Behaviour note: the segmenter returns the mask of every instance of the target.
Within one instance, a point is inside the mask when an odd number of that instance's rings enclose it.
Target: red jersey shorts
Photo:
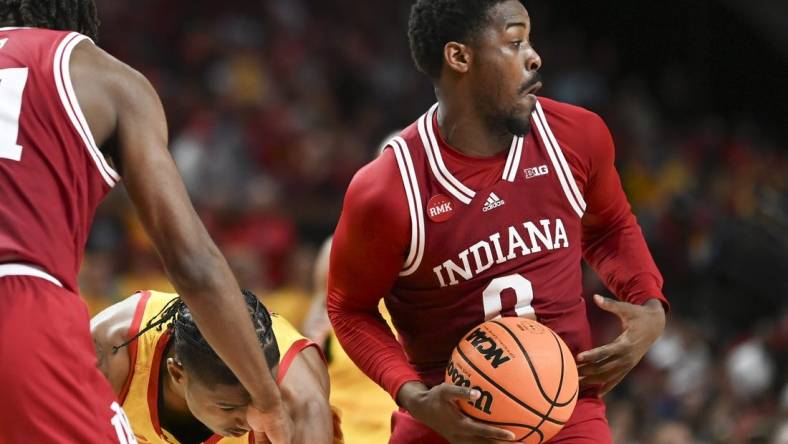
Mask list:
[[[40,278],[27,276],[3,276],[0,280],[0,444],[23,443],[113,443],[130,444],[135,442],[124,413],[118,404],[109,384],[97,367],[97,361],[89,329],[89,317],[86,306],[79,296]]]
[[[554,437],[545,443],[554,444],[612,444],[611,432],[606,419],[604,402],[598,398],[580,398],[570,419],[564,428]],[[389,444],[448,444],[446,440],[404,411],[394,411],[392,418],[392,435]]]

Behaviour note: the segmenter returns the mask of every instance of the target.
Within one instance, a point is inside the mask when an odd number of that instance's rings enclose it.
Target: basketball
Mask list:
[[[577,368],[572,354],[562,339],[549,328],[535,321],[523,318],[507,317],[484,322],[465,335],[454,350],[445,375],[445,382],[478,389],[483,395],[475,402],[460,402],[459,406],[465,414],[484,423],[512,431],[518,442],[539,444],[553,437],[568,420],[575,406],[578,393],[578,377]]]

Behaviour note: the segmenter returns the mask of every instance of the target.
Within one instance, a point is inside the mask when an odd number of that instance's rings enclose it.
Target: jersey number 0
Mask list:
[[[534,296],[532,283],[520,274],[512,274],[493,279],[483,292],[483,303],[485,315],[485,321],[501,317],[502,312],[510,310],[512,307],[503,308],[503,292],[508,289],[513,290],[517,299],[513,308],[518,317],[525,317],[536,320],[535,311],[531,304]]]

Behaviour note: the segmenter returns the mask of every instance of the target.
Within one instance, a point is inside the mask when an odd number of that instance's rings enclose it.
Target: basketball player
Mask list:
[[[195,324],[189,310],[177,295],[144,290],[100,312],[91,322],[91,331],[97,350],[99,366],[110,382],[128,416],[138,442],[165,444],[170,443],[217,443],[226,444],[255,442],[244,413],[250,401],[249,394],[205,340]],[[295,427],[295,442],[323,444],[341,442],[341,432],[334,441],[334,424],[329,403],[329,381],[325,363],[316,345],[302,336],[283,318],[269,312],[251,292],[245,291],[243,295],[268,366],[279,384],[287,411],[291,414]]]
[[[95,46],[98,22],[94,0],[0,0],[0,243],[0,374],[0,442],[81,443],[134,442],[109,385],[96,368],[86,308],[78,296],[77,275],[96,206],[122,177],[143,224],[158,249],[170,279],[194,313],[195,322],[251,395],[250,422],[263,440],[263,428],[273,443],[289,443],[293,427],[273,378],[266,376],[267,367],[242,301],[233,297],[240,291],[226,263],[194,211],[167,148],[167,132],[164,114],[157,94],[143,76]],[[226,334],[232,324],[234,335]]]
[[[357,365],[391,394],[402,408],[393,415],[391,443],[485,443],[514,438],[512,433],[463,417],[455,402],[478,398],[478,391],[441,384],[453,346],[475,325],[498,316],[522,316],[537,319],[561,335],[576,357],[582,379],[579,401],[571,419],[552,442],[609,443],[611,439],[601,396],[615,386],[636,364],[663,330],[667,302],[661,291],[662,281],[624,194],[614,164],[614,146],[601,117],[577,107],[536,96],[541,59],[530,43],[531,20],[522,3],[514,0],[418,0],[412,9],[408,28],[412,54],[418,68],[431,78],[439,102],[392,140],[383,154],[358,172],[348,188],[331,255],[328,310],[337,337]],[[612,343],[593,349],[581,282],[581,259],[586,260],[621,301],[595,297],[596,304],[620,317],[625,331]],[[378,312],[378,301],[384,298],[401,341],[396,341]]]

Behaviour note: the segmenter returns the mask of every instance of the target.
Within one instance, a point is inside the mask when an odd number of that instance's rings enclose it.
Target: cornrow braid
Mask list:
[[[161,331],[164,324],[169,322],[168,329],[172,327],[172,321],[174,321],[178,312],[186,305],[179,296],[167,302],[167,303],[162,309],[147,322],[146,326],[133,336],[126,341],[116,346],[111,347],[114,355],[120,348],[127,346],[151,329],[155,328],[159,331]]]
[[[99,20],[94,0],[0,0],[0,24],[5,25],[44,28],[56,30],[76,31],[89,37],[95,42],[98,37]]]
[[[209,386],[217,384],[236,384],[240,382],[207,342],[195,324],[189,309],[179,296],[170,301],[155,315],[149,320],[143,329],[123,343],[113,347],[113,353],[136,340],[142,335],[154,328],[160,331],[165,327],[172,331],[172,341],[177,358],[187,371],[196,376]],[[270,313],[254,294],[247,290],[242,290],[243,296],[269,369],[273,369],[278,365],[280,356],[275,336],[272,327],[272,321]]]

